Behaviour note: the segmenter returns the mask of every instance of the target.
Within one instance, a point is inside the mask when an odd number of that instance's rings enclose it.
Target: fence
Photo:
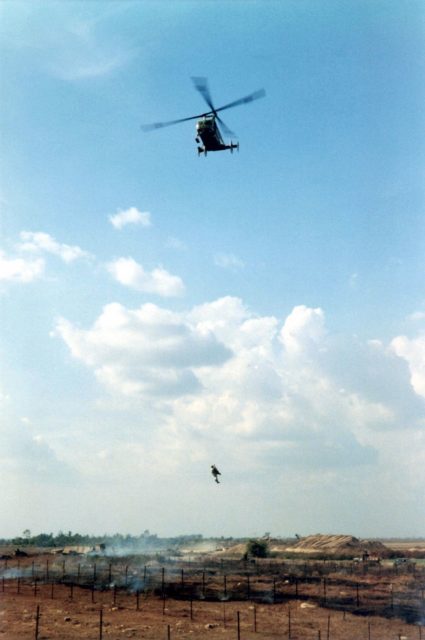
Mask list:
[[[142,565],[135,559],[120,560],[103,557],[77,557],[62,558],[45,557],[42,562],[29,559],[4,560],[1,575],[0,593],[32,596],[40,602],[35,613],[35,638],[39,638],[40,608],[44,599],[55,599],[58,589],[68,591],[68,600],[86,598],[94,605],[106,599],[114,606],[121,600],[121,606],[138,611],[149,602],[160,602],[164,616],[169,600],[182,601],[189,607],[189,617],[193,621],[195,608],[204,603],[219,603],[223,610],[223,624],[226,625],[226,605],[246,602],[253,604],[251,625],[253,632],[258,633],[257,604],[287,604],[286,637],[290,639],[294,622],[291,601],[303,600],[335,612],[400,618],[410,624],[418,624],[418,639],[422,638],[422,625],[425,621],[425,568],[405,567],[404,571],[397,567],[359,567],[350,563],[245,562],[237,561],[180,563],[175,561],[161,565],[156,560]],[[241,628],[240,611],[234,621],[235,637],[240,640]],[[320,639],[331,638],[331,614],[327,627]],[[170,625],[165,625],[163,638],[170,638],[172,631]],[[103,633],[103,613],[99,613],[99,638]]]

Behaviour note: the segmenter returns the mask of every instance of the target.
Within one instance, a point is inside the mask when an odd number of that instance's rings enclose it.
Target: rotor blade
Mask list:
[[[216,109],[215,108],[215,113],[230,108],[249,103],[257,99],[264,97],[266,94],[264,88],[254,92],[244,97],[234,101]]]
[[[231,130],[227,126],[221,118],[217,115],[216,118],[219,121],[221,128],[225,134],[227,136],[233,138],[237,138],[237,135]]]
[[[204,77],[192,77],[192,80],[196,89],[199,91],[210,108],[212,112],[216,112],[214,106],[212,102],[212,99],[208,85],[207,79]]]
[[[193,116],[175,120],[163,122],[158,122],[146,125],[141,125],[141,129],[146,132],[165,127],[177,124],[183,122],[192,120],[203,117],[209,115],[213,114],[209,112]]]

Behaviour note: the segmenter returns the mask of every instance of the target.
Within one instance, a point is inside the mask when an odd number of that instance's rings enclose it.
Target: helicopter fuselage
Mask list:
[[[196,125],[196,134],[197,132],[196,140],[198,143],[202,140],[203,147],[198,145],[198,156],[202,153],[206,155],[208,151],[216,151],[229,150],[233,153],[233,149],[237,149],[239,145],[232,142],[229,144],[225,144],[220,131],[216,122],[216,118],[213,114],[212,116],[206,116],[199,120]]]

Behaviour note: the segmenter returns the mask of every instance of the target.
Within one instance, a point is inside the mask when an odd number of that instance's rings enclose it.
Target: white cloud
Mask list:
[[[62,259],[65,263],[69,263],[81,258],[88,257],[90,254],[79,247],[60,243],[55,240],[52,236],[44,232],[39,232],[21,231],[20,236],[22,242],[17,246],[20,251],[37,253],[44,252],[55,255]]]
[[[399,336],[393,339],[391,346],[395,354],[408,362],[411,375],[411,383],[416,393],[425,398],[425,335],[421,335],[413,340],[405,336]]]
[[[226,269],[240,269],[245,266],[243,261],[232,253],[217,253],[214,257],[214,264],[219,267]]]
[[[143,266],[136,262],[132,257],[127,258],[120,258],[108,264],[108,270],[115,280],[126,286],[141,292],[150,293],[165,297],[179,296],[183,294],[185,288],[183,282],[179,276],[172,275],[162,267],[158,267],[149,272],[144,269]]]
[[[107,305],[90,329],[81,329],[64,319],[57,323],[56,332],[66,343],[73,356],[93,370],[99,382],[112,392],[140,402],[154,414],[147,421],[156,432],[156,444],[150,455],[163,456],[166,450],[171,456],[170,466],[183,463],[190,449],[198,461],[220,452],[224,440],[229,464],[242,465],[244,469],[301,468],[315,470],[326,468],[334,469],[377,464],[381,432],[420,428],[424,418],[423,404],[410,386],[408,372],[402,361],[377,341],[363,344],[348,338],[342,343],[327,333],[323,309],[298,306],[282,321],[274,317],[255,316],[238,298],[227,297],[178,313],[149,304],[132,311],[119,304]]]
[[[292,354],[304,352],[308,352],[313,348],[323,345],[324,331],[324,316],[323,311],[319,308],[312,309],[302,305],[294,308],[292,312],[286,320],[280,334],[280,338],[288,354]]]
[[[135,310],[129,310],[121,305],[116,303],[107,305],[90,330],[79,329],[64,319],[57,321],[56,333],[65,341],[74,357],[81,360],[95,371],[97,378],[111,390],[130,396],[183,395],[199,390],[200,381],[195,368],[206,366],[215,367],[231,356],[231,351],[219,342],[212,333],[197,330],[179,315],[151,304],[146,304]]]
[[[139,225],[147,227],[151,226],[151,214],[148,212],[143,212],[139,211],[136,207],[130,207],[130,208],[109,216],[109,219],[112,225],[117,229],[121,230],[125,226],[130,224]]]
[[[42,258],[28,260],[18,257],[7,257],[4,252],[0,251],[0,281],[28,283],[40,278],[44,274],[45,263]]]

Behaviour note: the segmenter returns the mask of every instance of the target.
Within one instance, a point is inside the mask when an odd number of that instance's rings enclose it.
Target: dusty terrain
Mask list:
[[[397,619],[389,619],[373,616],[360,616],[331,610],[311,604],[307,601],[293,600],[287,603],[271,604],[253,604],[249,602],[234,602],[218,603],[197,601],[192,604],[192,620],[190,613],[190,602],[167,599],[164,610],[162,598],[150,598],[140,601],[137,611],[134,596],[120,595],[114,605],[110,593],[95,593],[95,603],[91,602],[91,594],[86,590],[74,589],[73,600],[67,587],[56,587],[53,601],[50,595],[50,588],[40,588],[36,598],[28,589],[18,596],[11,592],[1,593],[0,622],[0,636],[8,640],[23,640],[35,638],[37,605],[39,608],[39,640],[67,640],[107,638],[143,638],[147,640],[157,640],[161,638],[224,639],[238,638],[237,616],[239,611],[239,637],[243,639],[254,639],[291,638],[295,640],[314,640],[328,638],[334,640],[357,640],[371,638],[375,640],[392,640],[425,638],[425,629],[422,635],[420,628]],[[100,632],[100,612],[102,612],[102,636]]]
[[[175,638],[199,640],[206,638],[236,640],[284,638],[295,640],[416,640],[425,639],[425,630],[419,624],[425,624],[425,567],[419,564],[402,566],[357,564],[351,562],[281,561],[269,560],[251,562],[214,560],[205,557],[196,561],[162,562],[157,559],[144,564],[135,557],[118,559],[105,557],[33,555],[0,560],[0,640],[75,640],[133,638],[152,640]]]

